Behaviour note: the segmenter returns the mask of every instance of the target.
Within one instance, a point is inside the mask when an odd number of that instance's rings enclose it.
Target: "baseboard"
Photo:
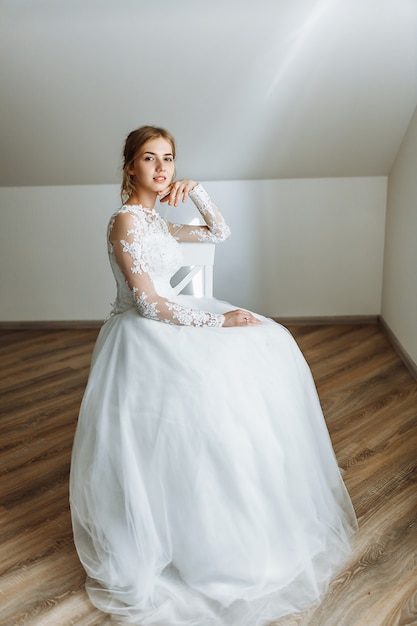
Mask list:
[[[15,330],[59,330],[82,329],[99,329],[103,324],[104,320],[46,320],[44,321],[0,321],[0,331]]]
[[[393,347],[404,363],[410,372],[413,377],[417,380],[417,365],[404,348],[382,316],[379,316],[378,322],[381,328]]]
[[[11,330],[28,330],[32,329],[49,330],[82,329],[99,329],[103,324],[105,320],[40,320],[38,321],[0,321],[0,331]],[[354,324],[377,324],[380,316],[374,315],[367,316],[359,315],[357,316],[328,316],[306,317],[273,317],[271,318],[283,325],[309,325]]]
[[[377,324],[379,320],[379,315],[353,315],[351,316],[322,316],[300,317],[273,317],[274,320],[285,326],[296,325],[321,325],[344,324]]]

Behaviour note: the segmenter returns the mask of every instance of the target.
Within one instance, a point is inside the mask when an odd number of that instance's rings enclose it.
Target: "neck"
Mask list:
[[[158,194],[153,192],[148,192],[141,190],[134,190],[136,191],[132,194],[126,204],[138,205],[142,205],[144,207],[152,209],[154,208]]]

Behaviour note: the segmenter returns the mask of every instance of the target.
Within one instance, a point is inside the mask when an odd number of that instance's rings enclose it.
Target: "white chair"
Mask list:
[[[213,296],[213,270],[215,251],[215,243],[208,243],[180,242],[184,261],[184,265],[181,271],[175,275],[173,288],[176,295],[183,291],[187,286],[193,295],[211,297]]]

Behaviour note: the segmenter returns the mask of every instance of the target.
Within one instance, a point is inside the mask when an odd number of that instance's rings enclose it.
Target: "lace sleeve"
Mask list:
[[[150,273],[150,258],[143,246],[143,235],[146,222],[132,212],[129,211],[117,214],[109,230],[109,240],[110,248],[131,292],[138,311],[142,315],[150,319],[178,325],[193,326],[206,326],[217,327],[222,326],[225,318],[220,314],[216,314],[206,311],[182,306],[159,295],[154,286]]]
[[[169,229],[172,235],[179,241],[191,241],[220,243],[227,239],[230,235],[230,229],[221,213],[213,203],[210,197],[201,184],[197,184],[189,194],[189,196],[201,214],[206,224],[199,226],[193,226],[169,223]]]

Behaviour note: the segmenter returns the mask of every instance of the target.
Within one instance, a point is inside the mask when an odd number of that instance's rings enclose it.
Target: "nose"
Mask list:
[[[157,171],[164,170],[165,168],[165,163],[163,159],[157,159],[156,164],[156,169]]]

